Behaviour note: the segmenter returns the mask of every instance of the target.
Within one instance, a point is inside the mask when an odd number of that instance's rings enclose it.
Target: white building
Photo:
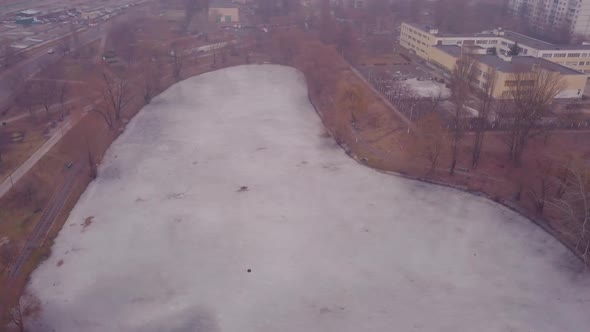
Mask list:
[[[533,21],[542,24],[548,24],[556,28],[564,26],[569,27],[574,35],[590,36],[590,0],[509,0],[509,7],[514,14],[522,15]]]
[[[517,44],[520,56],[528,56],[536,58],[542,58],[549,61],[586,74],[590,74],[590,45],[557,45],[523,35],[515,32],[498,29],[479,33],[452,34],[441,32],[434,27],[418,23],[410,23],[402,22],[400,34],[400,45],[411,50],[417,55],[428,60],[431,48],[439,45],[478,46],[503,58],[509,57],[508,53],[511,47]]]

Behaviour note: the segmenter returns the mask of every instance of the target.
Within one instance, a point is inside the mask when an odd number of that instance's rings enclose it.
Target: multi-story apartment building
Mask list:
[[[562,27],[568,27],[574,35],[590,36],[590,0],[509,0],[509,7],[513,14],[517,15],[521,15],[529,20],[538,24],[549,25],[557,28]]]
[[[456,62],[465,52],[469,53],[477,62],[478,69],[481,73],[481,79],[477,84],[482,88],[487,84],[486,77],[489,70],[494,70],[498,79],[494,82],[494,90],[493,97],[498,98],[510,98],[511,77],[516,71],[529,70],[546,70],[558,73],[563,80],[566,86],[557,98],[581,98],[590,72],[590,46],[568,46],[564,48],[509,31],[494,31],[475,34],[464,34],[460,35],[442,34],[436,29],[426,25],[403,23],[401,28],[400,39],[400,45],[410,50],[420,57],[428,61],[432,64],[449,72],[453,70]],[[508,56],[509,50],[517,44],[520,52],[518,56]]]
[[[541,58],[583,73],[590,74],[590,45],[557,45],[529,37],[512,31],[496,30],[472,34],[447,34],[439,32],[436,28],[423,24],[403,23],[400,34],[400,45],[412,50],[420,57],[428,59],[429,49],[437,45],[474,45],[488,49],[491,54],[496,53],[501,57],[506,57],[511,47],[517,43],[521,56],[529,56],[537,58]]]

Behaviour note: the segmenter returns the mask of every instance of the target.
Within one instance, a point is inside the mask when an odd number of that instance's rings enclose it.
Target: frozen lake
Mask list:
[[[44,309],[34,331],[81,332],[194,332],[246,331],[251,332],[469,331],[488,332],[578,332],[590,327],[590,281],[578,272],[579,264],[563,246],[525,219],[489,201],[465,193],[382,174],[353,162],[330,138],[324,138],[322,125],[307,99],[304,78],[292,68],[266,65],[230,68],[196,77],[171,87],[134,118],[123,135],[113,144],[99,171],[98,179],[88,187],[56,240],[51,257],[34,272],[29,289],[40,297]],[[93,222],[84,228],[85,219]]]

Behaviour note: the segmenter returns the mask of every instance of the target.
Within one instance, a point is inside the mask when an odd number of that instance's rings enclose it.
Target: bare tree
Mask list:
[[[98,115],[102,118],[109,129],[109,130],[113,130],[115,127],[115,120],[113,115],[111,111],[107,109],[101,109],[93,108],[89,111]]]
[[[11,45],[11,40],[5,39],[7,40],[0,40],[0,68],[7,68],[11,66],[17,62],[17,56],[15,50]]]
[[[355,116],[355,112],[359,112],[361,113],[365,112],[368,105],[368,101],[365,92],[361,86],[354,84],[342,83],[339,88],[339,95],[338,99],[340,107],[346,111],[350,113],[350,120],[353,126],[356,126],[357,117]]]
[[[359,47],[357,42],[357,38],[354,29],[350,24],[346,24],[340,28],[335,40],[337,49],[340,54],[348,61],[354,63],[358,60],[359,54]]]
[[[31,319],[39,315],[41,311],[41,303],[39,299],[31,293],[26,293],[20,297],[16,305],[8,310],[8,316],[11,322],[18,328],[19,332],[25,332],[25,325],[26,319]]]
[[[43,108],[45,109],[47,117],[51,116],[50,115],[50,109],[53,104],[57,99],[59,97],[58,92],[58,85],[55,80],[47,79],[49,80],[36,81],[36,87],[35,92],[37,95]]]
[[[573,238],[576,247],[587,267],[590,262],[590,168],[585,160],[577,159],[565,166],[566,172],[566,176],[559,180],[563,190],[562,194],[558,197],[547,202],[557,211],[559,217],[559,221],[565,225],[568,230],[569,235]]]
[[[174,42],[171,46],[170,56],[172,57],[172,75],[176,82],[180,81],[182,77],[182,73],[184,61],[185,54],[183,49],[178,43]],[[214,55],[215,57],[215,52]]]
[[[37,95],[35,89],[36,87],[33,81],[25,81],[15,98],[15,101],[18,106],[23,108],[27,110],[31,116],[35,116],[35,109],[39,104],[39,99]]]
[[[449,174],[453,175],[455,170],[458,154],[458,147],[463,136],[464,132],[464,116],[465,112],[464,108],[470,94],[474,80],[474,75],[476,68],[476,62],[474,58],[467,54],[463,54],[457,61],[454,69],[451,75],[451,100],[454,105],[454,109],[451,126],[452,132],[451,163]]]
[[[227,46],[227,45],[220,48],[219,47],[219,52],[221,59],[221,63],[224,64],[226,63],[229,50],[229,49]]]
[[[70,35],[69,35],[72,41],[72,46],[71,48],[73,52],[73,54],[76,58],[78,56],[80,47],[81,47],[78,30],[73,22],[70,22],[69,27],[70,31]]]
[[[143,70],[144,79],[143,80],[143,98],[145,103],[149,104],[156,93],[160,90],[161,86],[161,62],[159,56],[155,53],[151,58],[147,59],[144,63]]]
[[[66,103],[68,92],[68,86],[66,82],[65,82],[58,83],[57,89],[57,98],[59,102],[60,106],[60,110],[61,118],[63,119],[67,113]]]
[[[9,241],[0,246],[0,263],[3,269],[8,269],[12,263],[16,258],[18,254],[18,247],[14,241]]]
[[[278,54],[276,55],[282,63],[286,64],[290,64],[296,56],[296,51],[298,51],[302,42],[304,38],[299,31],[277,31],[272,33],[272,41],[274,48]]]
[[[137,38],[133,24],[127,21],[123,21],[118,23],[112,27],[109,33],[109,39],[116,53],[130,65],[132,64],[135,58],[136,54],[136,46]]]
[[[385,92],[388,98],[399,110],[401,112],[406,115],[412,120],[416,120],[416,113],[415,111],[418,107],[420,101],[418,96],[408,87],[408,85],[401,81],[395,81],[390,84],[388,89],[384,86],[388,83],[386,82],[381,83],[382,87],[380,87],[380,90]]]
[[[72,36],[70,36],[68,35],[59,40],[57,47],[57,52],[58,52],[63,55],[66,55],[70,51],[72,43]]]
[[[473,122],[473,127],[475,134],[474,143],[472,151],[472,162],[471,164],[472,168],[476,168],[479,162],[484,141],[485,133],[487,128],[490,112],[492,108],[494,100],[495,87],[497,79],[497,73],[495,69],[491,67],[489,67],[484,76],[485,79],[483,89],[479,94],[479,107],[477,116]]]
[[[198,0],[184,0],[185,12],[184,20],[183,20],[181,29],[184,33],[188,32],[192,21],[194,16],[197,11],[197,6]]]
[[[370,51],[373,55],[376,55],[391,52],[393,47],[393,43],[389,36],[381,35],[374,35],[368,38],[368,47]]]
[[[27,80],[27,76],[26,73],[22,70],[12,70],[5,76],[6,81],[8,84],[12,97],[16,97],[20,92],[24,85]]]
[[[549,71],[541,68],[532,68],[529,70],[524,70],[511,74],[511,78],[508,82],[514,108],[511,112],[512,123],[508,138],[509,150],[510,159],[517,165],[521,164],[522,156],[528,141],[531,137],[539,133],[537,128],[542,116],[547,110],[556,95],[560,93],[564,87],[564,83],[558,72]]]
[[[434,176],[440,158],[448,146],[448,133],[442,125],[440,118],[437,113],[428,113],[416,121],[416,125],[419,133],[414,134],[413,145],[411,151],[421,158],[425,159],[428,163],[428,167],[427,176]]]
[[[544,209],[548,194],[551,187],[554,170],[553,160],[548,158],[537,158],[536,163],[536,168],[538,171],[534,181],[535,183],[531,185],[528,191],[530,197],[534,205],[536,213],[543,214]]]
[[[133,92],[127,79],[118,77],[114,75],[105,73],[103,75],[103,97],[105,101],[109,106],[114,116],[114,120],[119,121],[123,112],[124,112],[133,98]]]

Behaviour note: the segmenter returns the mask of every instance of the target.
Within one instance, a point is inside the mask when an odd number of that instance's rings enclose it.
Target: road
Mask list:
[[[4,196],[12,187],[12,185],[22,178],[28,171],[32,169],[39,160],[54,146],[59,142],[65,133],[75,125],[79,120],[70,118],[58,126],[55,130],[53,135],[19,167],[0,183],[0,197]]]
[[[7,106],[11,103],[11,83],[9,77],[17,73],[27,78],[32,77],[42,68],[55,63],[61,59],[60,55],[56,54],[48,54],[46,48],[42,48],[31,54],[30,53],[28,58],[18,63],[13,67],[6,70],[0,73],[0,104],[3,108]],[[78,34],[81,46],[83,46],[98,40],[106,30],[98,27],[90,27]]]
[[[4,119],[0,119],[0,124],[8,124],[28,117],[31,115],[28,113],[24,113]],[[69,105],[85,99],[89,99],[98,96],[96,95],[93,95],[89,96],[84,96],[75,98],[68,101],[64,104],[64,106],[68,106]],[[50,105],[50,112],[53,113],[53,108],[59,106],[61,106],[57,103]],[[45,110],[41,107],[36,109],[34,112],[36,114]]]

